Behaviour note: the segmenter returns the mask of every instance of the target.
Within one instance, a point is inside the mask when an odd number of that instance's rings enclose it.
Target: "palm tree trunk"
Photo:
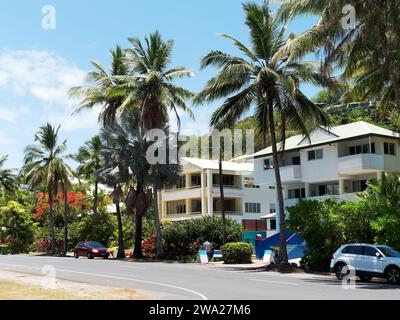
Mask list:
[[[219,173],[220,179],[219,183],[220,187],[220,195],[221,207],[222,227],[222,244],[223,246],[226,242],[226,226],[225,207],[225,199],[224,194],[223,179],[222,160],[222,151],[220,147],[219,160]]]
[[[397,109],[400,110],[400,90],[398,81],[395,76],[393,72],[392,72],[390,76],[391,80],[392,87],[394,94],[395,102],[397,106]]]
[[[276,190],[278,199],[279,213],[280,234],[279,239],[280,239],[279,252],[280,263],[288,263],[286,240],[285,214],[285,212],[283,197],[282,185],[280,173],[278,153],[277,146],[276,131],[274,121],[274,116],[273,105],[270,101],[268,108],[269,125],[271,140],[273,155],[273,163],[275,175],[276,183]]]
[[[66,190],[64,192],[64,246],[63,255],[66,256],[68,247],[68,194]]]
[[[116,211],[118,227],[118,246],[117,259],[124,259],[125,257],[124,245],[123,238],[122,217],[121,219],[120,203],[119,200],[115,202],[116,207]]]
[[[136,207],[135,220],[135,241],[134,248],[133,257],[139,259],[143,258],[142,247],[142,223],[143,213],[137,208]]]
[[[53,191],[51,187],[48,188],[49,198],[49,208],[50,222],[50,226],[51,246],[51,254],[54,255],[55,255],[56,250],[55,237],[55,225],[53,207]]]
[[[94,191],[93,208],[93,212],[96,218],[97,214],[98,202],[98,175],[96,172],[95,177],[95,187]]]
[[[156,232],[156,234],[157,252],[156,253],[158,258],[163,258],[164,255],[162,243],[161,229],[160,222],[158,207],[158,189],[156,184],[154,183],[153,187],[154,197],[154,220]]]

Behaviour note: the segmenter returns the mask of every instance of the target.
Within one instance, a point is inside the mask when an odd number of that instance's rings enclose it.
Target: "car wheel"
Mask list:
[[[343,279],[349,272],[348,270],[345,274],[343,271],[343,268],[347,265],[343,263],[339,263],[337,264],[336,264],[334,269],[335,275],[336,276],[338,280],[343,280]]]
[[[363,282],[370,282],[372,279],[372,277],[370,276],[359,276],[360,280]]]
[[[389,267],[386,271],[385,273],[387,282],[390,284],[399,284],[400,280],[400,272],[399,268],[395,267]]]
[[[104,259],[108,259],[109,257],[109,255],[107,253],[104,257]]]
[[[79,258],[79,256],[77,252],[74,253],[74,258],[77,259]]]
[[[93,259],[93,257],[91,253],[88,253],[87,256],[88,259]]]

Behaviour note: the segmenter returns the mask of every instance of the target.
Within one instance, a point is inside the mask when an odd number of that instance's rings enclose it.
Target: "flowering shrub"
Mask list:
[[[51,249],[51,240],[43,237],[39,238],[38,238],[35,243],[35,247],[37,252],[49,252]]]
[[[143,241],[142,244],[142,250],[144,254],[149,255],[156,254],[157,246],[156,240],[156,236],[154,235],[149,238]]]

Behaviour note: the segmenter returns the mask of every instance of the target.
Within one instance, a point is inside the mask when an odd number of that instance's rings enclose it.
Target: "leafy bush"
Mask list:
[[[44,252],[42,253],[50,252],[51,250],[51,240],[47,238],[41,237],[39,238],[37,238],[35,242],[35,248],[36,252]]]
[[[219,217],[211,216],[201,217],[201,218],[176,222],[167,222],[162,225],[162,236],[167,257],[172,258],[195,254],[202,244],[206,241],[212,243],[214,249],[220,248],[222,241],[222,219]],[[228,242],[233,242],[240,241],[242,234],[242,227],[232,219],[226,219],[226,230]]]
[[[231,242],[233,243],[228,243],[223,246],[222,249],[223,261],[227,264],[242,264],[251,263],[252,249],[251,245],[249,243],[237,242]]]
[[[79,224],[79,241],[83,241],[87,240],[92,241],[97,241],[101,243],[106,246],[110,245],[114,232],[117,228],[116,221],[116,217],[102,210],[100,210],[96,216],[93,215],[85,216]]]
[[[5,206],[0,207],[0,224],[4,229],[2,236],[6,238],[8,246],[11,252],[15,254],[23,252],[28,252],[34,240],[34,234],[37,226],[33,219],[33,215],[22,205],[15,201],[8,201]]]
[[[154,235],[149,238],[143,241],[142,244],[142,250],[145,255],[152,255],[156,254],[157,246],[156,239],[156,235],[155,237]]]

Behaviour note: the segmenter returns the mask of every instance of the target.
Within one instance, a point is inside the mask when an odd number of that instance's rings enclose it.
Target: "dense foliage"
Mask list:
[[[220,217],[210,216],[206,216],[201,218],[176,222],[170,222],[162,224],[162,237],[164,241],[165,250],[167,257],[173,258],[181,256],[193,254],[198,250],[205,241],[209,241],[213,246],[214,250],[220,248],[222,244],[222,220]],[[242,227],[233,220],[227,218],[226,223],[227,242],[236,242],[241,240],[242,236]]]
[[[305,200],[301,201],[295,206],[288,208],[289,214],[288,225],[291,230],[300,234],[307,241],[307,249],[301,262],[314,270],[328,270],[331,255],[343,244],[349,242],[375,243],[386,244],[400,250],[400,182],[398,177],[392,175],[384,174],[382,180],[369,182],[366,191],[360,194],[361,199],[357,202],[338,202],[334,200],[317,201]]]
[[[237,242],[231,242],[233,243],[228,243],[223,246],[222,249],[223,261],[227,264],[242,264],[251,263],[252,249],[251,245],[249,243]]]

